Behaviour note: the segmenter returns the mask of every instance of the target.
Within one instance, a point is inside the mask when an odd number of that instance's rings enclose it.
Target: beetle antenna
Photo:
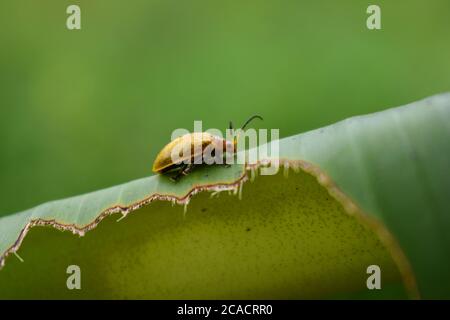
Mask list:
[[[258,119],[262,120],[264,119],[260,116],[258,115],[254,115],[248,119],[241,128],[241,130],[244,130],[245,128],[252,120],[257,118]]]
[[[257,118],[258,119],[262,120],[264,119],[260,116],[258,115],[254,115],[248,119],[241,128],[240,130],[243,131],[245,128],[252,120]],[[233,143],[236,149],[237,144],[239,132],[238,133],[235,137],[234,136]],[[231,122],[230,123],[231,125]]]

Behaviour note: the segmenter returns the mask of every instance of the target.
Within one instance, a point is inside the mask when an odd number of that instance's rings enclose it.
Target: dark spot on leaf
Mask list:
[[[202,207],[201,212],[206,212],[207,210],[207,208],[203,208]]]
[[[251,229],[252,228],[247,227],[246,231],[249,232]]]

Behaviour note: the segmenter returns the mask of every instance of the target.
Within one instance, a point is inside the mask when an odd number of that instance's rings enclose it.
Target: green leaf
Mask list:
[[[313,131],[300,136],[286,139],[282,144],[282,156],[287,158],[302,159],[316,164],[330,176],[344,193],[358,204],[366,213],[380,221],[393,233],[410,262],[416,275],[420,292],[423,298],[450,298],[450,173],[450,94],[441,94],[412,104],[365,116],[355,117],[325,128]]]
[[[450,287],[450,229],[449,204],[450,177],[447,172],[450,165],[449,129],[450,123],[450,94],[434,97],[405,106],[366,116],[352,118],[324,128],[280,140],[280,161],[284,168],[293,168],[289,175],[259,176],[252,183],[247,182],[257,167],[236,165],[230,167],[214,166],[199,168],[176,184],[166,177],[153,176],[104,190],[63,200],[50,202],[29,210],[0,218],[0,250],[2,262],[24,242],[19,252],[24,262],[9,258],[6,265],[0,272],[0,298],[248,298],[377,297],[404,297],[403,285],[410,297],[449,297]],[[82,275],[82,290],[68,290],[66,286],[66,267],[72,264],[80,265]],[[380,266],[382,274],[382,290],[366,290],[367,267],[373,264]],[[82,238],[50,228],[35,228],[24,238],[33,225],[48,225],[82,234],[113,213],[131,213],[118,223],[119,214],[107,219]],[[180,206],[172,206],[170,200],[186,206],[190,199],[186,214]],[[243,195],[229,195],[227,191]]]

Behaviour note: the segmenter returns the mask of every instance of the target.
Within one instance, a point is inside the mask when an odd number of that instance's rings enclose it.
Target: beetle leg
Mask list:
[[[190,174],[188,173],[191,172],[194,167],[194,164],[189,164],[182,170],[181,174],[184,175]]]
[[[194,165],[195,164],[185,164],[178,172],[175,176],[171,177],[172,180],[176,182],[182,177],[180,176],[184,176],[186,175],[193,169]]]
[[[170,178],[172,181],[177,182],[182,175],[183,175],[182,172],[186,169],[187,165],[185,164],[184,163],[176,173],[175,175],[170,177]]]

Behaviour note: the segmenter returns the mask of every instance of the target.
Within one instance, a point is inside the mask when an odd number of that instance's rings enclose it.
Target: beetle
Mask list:
[[[237,137],[234,137],[233,141],[229,141],[220,137],[211,134],[206,132],[196,132],[186,134],[175,139],[166,145],[158,154],[153,164],[152,172],[160,174],[164,174],[175,173],[171,178],[174,181],[178,181],[183,176],[189,174],[195,166],[193,159],[202,155],[205,148],[211,145],[216,148],[224,148],[221,150],[232,150],[236,153],[237,145]],[[191,149],[191,153],[180,159],[179,163],[174,163],[172,157],[172,153],[175,147],[185,148],[189,148],[189,144]],[[242,131],[253,119],[264,120],[260,115],[254,115],[247,120],[241,128]],[[201,148],[193,148],[196,143],[201,144]],[[231,120],[228,126],[232,131],[233,127]]]

